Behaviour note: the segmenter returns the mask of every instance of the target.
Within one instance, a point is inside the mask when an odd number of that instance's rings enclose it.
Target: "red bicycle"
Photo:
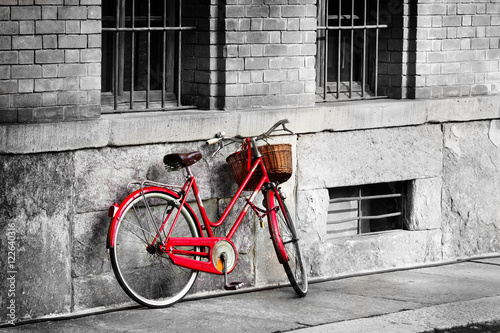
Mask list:
[[[210,221],[203,205],[195,178],[189,167],[201,159],[199,151],[183,154],[170,154],[163,157],[166,168],[172,170],[185,169],[187,176],[183,186],[175,186],[148,181],[130,183],[129,187],[140,186],[119,205],[115,203],[110,207],[111,222],[108,233],[107,244],[114,273],[123,290],[138,303],[150,307],[164,307],[177,302],[189,292],[200,271],[224,276],[225,289],[234,290],[241,287],[243,283],[228,283],[227,276],[237,264],[237,251],[231,240],[249,209],[253,209],[260,219],[267,218],[271,238],[279,261],[283,266],[293,288],[299,296],[305,296],[308,290],[308,280],[301,255],[298,237],[293,222],[285,204],[285,198],[278,184],[291,176],[291,170],[280,171],[280,152],[271,145],[257,147],[256,142],[267,139],[274,131],[289,131],[285,126],[287,119],[279,121],[266,132],[256,137],[229,137],[221,133],[206,143],[220,145],[212,156],[226,145],[233,143],[241,144],[243,149],[228,157],[234,175],[240,187],[217,223]],[[226,237],[214,237],[213,230],[225,221],[243,191],[249,189],[253,191]],[[191,207],[185,200],[192,189],[204,224],[202,225]],[[254,201],[260,191],[264,194],[263,209],[256,206]]]

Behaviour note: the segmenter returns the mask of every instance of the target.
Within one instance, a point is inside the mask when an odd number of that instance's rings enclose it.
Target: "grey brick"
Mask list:
[[[246,58],[244,62],[244,70],[249,70],[268,69],[268,59],[266,58]]]
[[[69,50],[65,50],[65,63],[75,63],[80,62],[80,52],[81,50],[76,49],[73,49]]]
[[[80,5],[101,5],[102,0],[80,0]]]
[[[102,44],[101,39],[101,34],[91,34],[93,35],[88,35],[88,45],[87,43],[88,48],[100,48]]]
[[[66,6],[62,7],[58,7],[58,18],[64,20],[86,20],[87,18],[87,7],[71,6]]]
[[[286,31],[282,32],[282,42],[285,43],[302,43],[303,41],[303,33],[299,31]]]
[[[101,80],[100,76],[98,77],[92,77],[86,76],[88,77],[84,77],[80,78],[80,89],[83,90],[100,90],[101,88]]]
[[[18,52],[16,51],[0,51],[0,65],[3,64],[17,64],[18,62]]]
[[[29,21],[19,21],[19,33],[22,35],[32,35],[35,33],[34,22],[36,22],[31,20]]]
[[[40,5],[63,5],[63,0],[35,0],[35,4]]]
[[[52,78],[50,79],[36,79],[35,82],[34,88],[36,92],[40,92],[55,91],[62,90],[64,85],[64,79],[60,78]]]
[[[63,64],[59,66],[59,77],[71,77],[78,76],[87,75],[87,69],[86,65],[82,64]]]
[[[12,7],[11,8],[11,20],[34,20],[41,19],[41,7],[39,6],[14,6]]]
[[[21,49],[19,50],[26,49],[41,49],[42,47],[42,37],[40,36],[14,36],[12,40],[12,48],[15,49]]]
[[[299,69],[304,68],[304,59],[301,57],[287,57],[283,59],[282,64],[282,68],[294,68]]]
[[[12,46],[12,42],[11,44],[12,37],[10,36],[0,36],[0,50],[11,50]]]
[[[80,105],[87,104],[87,96],[86,92],[78,91],[63,91],[58,94],[58,105]]]
[[[45,64],[43,65],[42,66],[42,77],[46,78],[51,77],[57,77],[58,75],[58,65],[56,64]]]
[[[80,55],[81,59],[80,60],[85,63],[88,62],[100,62],[101,60],[101,50],[100,48],[96,49],[87,49],[81,50]]]
[[[42,21],[36,21],[35,24],[35,30],[37,34],[55,34],[64,33],[65,31],[65,22],[63,21],[49,20],[44,20]]]
[[[19,51],[19,64],[34,64],[34,50],[26,50],[24,51]]]
[[[0,7],[0,21],[9,21],[10,19],[10,7]]]
[[[246,36],[246,43],[255,44],[265,44],[270,42],[270,37],[269,32],[247,32],[245,38]]]
[[[100,20],[102,17],[102,12],[100,4],[101,0],[97,0],[99,1],[99,6],[89,6],[88,9],[88,19],[96,19]]]
[[[45,106],[53,106],[57,105],[57,92],[46,92],[42,94],[42,105]]]
[[[89,21],[85,21],[81,22],[81,33],[85,34],[100,33],[101,31],[101,21],[99,20],[87,20]]]
[[[10,35],[19,34],[19,24],[18,22],[0,21],[0,30],[3,36],[4,35]]]
[[[43,48],[46,49],[56,49],[58,46],[57,39],[57,35],[43,35]]]
[[[245,6],[245,17],[251,17],[253,18],[258,17],[262,18],[269,17],[269,6],[256,5],[254,6]]]
[[[0,80],[9,79],[11,78],[11,66],[5,65],[0,65]]]
[[[37,107],[42,105],[42,95],[37,93],[31,93],[27,94],[22,94],[14,95],[13,98],[13,106],[16,107]]]
[[[58,38],[58,47],[61,48],[86,48],[87,46],[87,36],[85,35],[59,35]]]
[[[33,92],[34,86],[34,81],[31,79],[26,79],[22,80],[19,80],[18,83],[18,92],[21,93],[28,93]]]
[[[10,94],[17,93],[18,91],[18,81],[16,80],[0,80],[0,94]]]
[[[81,22],[79,21],[74,20],[70,21],[66,21],[66,33],[69,34],[80,34],[81,30]]]
[[[289,54],[289,46],[284,44],[280,45],[272,44],[274,45],[269,44],[271,45],[265,45],[264,47],[264,51],[263,55],[266,56],[285,56]]]
[[[17,122],[17,110],[15,109],[2,109],[4,110],[0,110],[0,123],[13,123]],[[0,96],[0,108],[7,108],[10,106],[9,99],[10,96]]]
[[[490,15],[476,15],[472,17],[472,25],[475,26],[489,26],[490,24]]]
[[[12,78],[18,79],[27,78],[40,78],[42,75],[42,67],[39,65],[14,65],[16,66],[12,66],[11,71]]]
[[[63,63],[64,61],[64,50],[36,50],[35,53],[35,63],[43,64],[44,63]]]
[[[64,107],[58,106],[54,106],[52,107],[47,107],[39,108],[35,110],[33,120],[31,121],[39,122],[43,122],[59,120],[63,120],[64,118]]]
[[[56,20],[57,18],[57,8],[56,6],[52,6],[44,5],[42,8],[42,20]]]

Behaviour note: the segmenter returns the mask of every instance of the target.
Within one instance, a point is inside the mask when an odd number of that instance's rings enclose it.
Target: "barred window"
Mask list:
[[[318,4],[317,65],[317,94],[322,101],[333,100],[359,99],[379,97],[379,47],[381,31],[388,28],[386,15],[388,11],[380,7],[383,0],[320,0]]]
[[[181,26],[182,8],[182,0],[112,0],[103,2],[102,7],[103,14],[102,23],[102,96],[103,112],[148,109],[164,109],[168,107],[180,106],[181,86],[181,49],[182,31],[195,28]]]
[[[336,188],[329,189],[330,200],[329,203],[327,225],[327,238],[330,239],[339,237],[399,229],[403,229],[406,203],[405,198],[406,186],[405,182],[394,182],[392,183],[384,183],[356,186]]]

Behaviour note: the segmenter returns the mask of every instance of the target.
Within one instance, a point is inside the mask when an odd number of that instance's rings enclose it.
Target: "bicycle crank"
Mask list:
[[[224,289],[229,290],[236,290],[242,287],[244,283],[238,282],[234,282],[228,283],[227,278],[227,274],[233,270],[236,264],[237,258],[237,254],[233,244],[226,240],[219,240],[214,246],[212,250],[212,262],[214,266],[218,271],[223,273],[224,277]]]

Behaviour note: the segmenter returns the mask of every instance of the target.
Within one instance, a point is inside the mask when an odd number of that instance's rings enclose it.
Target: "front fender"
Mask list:
[[[106,246],[107,250],[108,249],[114,248],[115,244],[114,243],[115,235],[120,218],[124,210],[131,202],[144,193],[144,194],[154,192],[162,192],[170,195],[177,199],[181,199],[180,198],[179,194],[171,190],[165,188],[152,186],[141,189],[139,189],[132,193],[123,200],[118,207],[118,208],[112,217],[108,230]],[[189,212],[193,217],[196,222],[199,234],[201,235],[203,234],[197,217],[191,207],[185,202],[184,206]]]

